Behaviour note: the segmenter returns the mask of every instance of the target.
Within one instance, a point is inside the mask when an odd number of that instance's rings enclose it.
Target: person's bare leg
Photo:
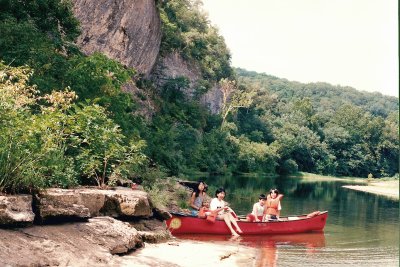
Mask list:
[[[229,213],[227,214],[229,217],[229,219],[235,227],[239,233],[242,233],[242,231],[238,225],[235,218]]]
[[[225,214],[224,213],[223,218],[226,224],[230,230],[233,236],[239,236],[232,227],[232,224],[229,216],[227,215],[229,214]]]

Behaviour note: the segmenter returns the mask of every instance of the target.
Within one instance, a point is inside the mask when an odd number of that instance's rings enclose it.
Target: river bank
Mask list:
[[[335,181],[352,182],[361,183],[365,183],[368,181],[364,178],[356,177],[340,177],[328,176],[304,172],[300,172],[295,175],[291,175],[290,177],[303,179],[303,180],[312,182],[319,181]]]
[[[173,239],[167,242],[155,244],[145,244],[145,248],[133,252],[121,258],[120,266],[133,266],[137,267],[152,266],[166,267],[175,266],[190,266],[194,267],[199,266],[218,266],[222,267],[227,266],[253,266],[253,262],[257,261],[257,249],[248,247],[239,244],[239,239],[232,240],[230,244],[214,242],[213,243],[207,242],[188,240]]]
[[[399,181],[397,180],[393,180],[389,181],[375,181],[371,182],[366,185],[347,185],[342,187],[347,188],[353,190],[365,192],[379,195],[387,197],[392,199],[399,200]]]
[[[338,181],[359,183],[363,185],[344,185],[343,188],[370,193],[387,197],[392,199],[399,200],[399,180],[391,179],[387,180],[379,179],[373,179],[372,181],[364,178],[354,177],[336,177],[319,175],[310,173],[300,172],[299,174],[291,177],[300,178],[304,180],[312,182],[319,181]]]

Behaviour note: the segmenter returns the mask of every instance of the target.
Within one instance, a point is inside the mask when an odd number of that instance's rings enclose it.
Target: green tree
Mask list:
[[[145,144],[144,140],[131,140],[128,145],[124,145],[124,137],[119,127],[108,117],[105,109],[97,105],[85,105],[83,106],[74,106],[73,112],[69,122],[69,126],[74,134],[71,139],[72,147],[76,148],[69,152],[73,154],[76,159],[80,173],[85,177],[90,179],[94,179],[99,187],[104,187],[107,182],[110,178],[121,177],[127,177],[132,169],[138,169],[138,167],[146,162],[146,156],[141,152]]]
[[[236,86],[236,81],[231,81],[227,79],[221,79],[219,83],[219,88],[222,94],[222,106],[221,111],[222,121],[221,128],[225,127],[227,118],[229,114],[235,113],[240,108],[247,108],[251,105],[253,93],[251,92],[240,91]]]
[[[60,0],[16,0],[18,1],[10,0],[0,0],[0,19],[2,20],[12,17],[20,21],[32,21],[38,30],[50,36],[59,49],[67,44],[67,42],[72,42],[78,37],[80,33],[78,20],[74,16],[72,10],[72,4],[70,1]]]
[[[12,0],[0,0],[0,58],[8,64],[15,66],[28,65],[35,70],[30,82],[37,85],[41,89],[41,93],[49,93],[56,88],[61,89],[68,85],[62,84],[63,75],[68,68],[68,62],[67,57],[70,55],[80,53],[73,42],[80,33],[78,20],[73,15],[71,2],[62,0],[20,0],[16,1]]]

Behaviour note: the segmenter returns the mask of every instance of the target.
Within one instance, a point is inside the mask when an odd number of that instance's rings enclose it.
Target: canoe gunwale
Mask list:
[[[268,221],[260,222],[251,222],[243,220],[238,220],[238,222],[243,223],[280,223],[297,221],[304,220],[308,220],[312,218],[321,216],[329,212],[327,211],[321,211],[319,214],[312,217],[307,217],[308,214],[296,215],[289,215],[282,217],[280,217],[281,219],[286,218],[287,220]],[[207,218],[199,218],[199,217],[188,214],[174,212],[170,212],[171,215],[179,217],[186,217],[199,219],[204,220]],[[291,220],[287,219],[290,217],[298,217],[297,219]],[[237,217],[240,218],[245,218],[245,216],[241,215]],[[224,221],[222,220],[216,219],[219,221]]]
[[[328,211],[324,211],[311,217],[307,217],[307,214],[302,215],[281,217],[286,220],[259,222],[252,222],[241,220],[236,221],[242,230],[244,235],[267,234],[286,234],[322,231],[325,226],[328,216]],[[172,213],[173,217],[167,220],[167,226],[171,233],[182,234],[188,233],[197,234],[230,234],[230,232],[223,220],[216,220],[213,224],[204,218],[200,218],[190,215],[178,213]],[[289,217],[295,217],[295,219],[289,219]]]

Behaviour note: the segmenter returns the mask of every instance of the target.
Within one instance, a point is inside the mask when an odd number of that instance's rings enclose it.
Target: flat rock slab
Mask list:
[[[119,221],[109,217],[95,217],[87,222],[71,223],[60,225],[56,225],[36,226],[11,230],[0,229],[0,266],[119,266],[120,257],[112,256],[114,254],[126,253],[144,245],[138,232],[127,223]]]

